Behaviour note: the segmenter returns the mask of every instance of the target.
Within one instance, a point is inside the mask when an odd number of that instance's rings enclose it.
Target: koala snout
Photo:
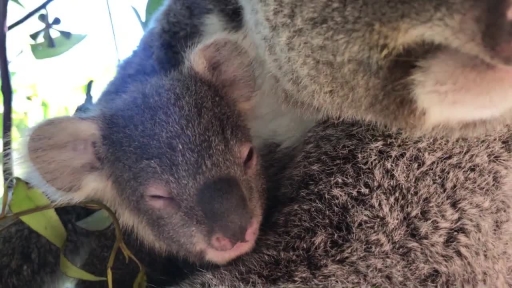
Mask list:
[[[208,231],[209,244],[216,249],[221,251],[228,250],[238,243],[250,240],[246,236],[251,234],[251,224],[252,216],[242,187],[237,179],[233,177],[219,177],[202,185],[198,192],[197,199],[197,203],[201,212],[203,213]]]

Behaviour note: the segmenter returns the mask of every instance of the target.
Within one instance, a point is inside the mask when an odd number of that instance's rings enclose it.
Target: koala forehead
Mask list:
[[[236,156],[235,149],[238,143],[250,140],[248,131],[242,124],[242,120],[232,104],[213,87],[192,77],[177,74],[154,77],[143,83],[133,84],[125,95],[114,101],[100,104],[98,116],[101,132],[103,160],[118,185],[137,185],[141,187],[151,180],[170,181],[178,185],[189,185],[202,177],[210,177],[213,172],[221,173],[231,167]],[[215,172],[210,167],[216,167]]]

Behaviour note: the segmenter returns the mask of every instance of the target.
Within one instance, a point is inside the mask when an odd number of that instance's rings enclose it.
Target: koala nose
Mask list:
[[[227,251],[232,249],[238,243],[242,243],[246,242],[255,241],[257,233],[258,227],[255,221],[251,221],[247,227],[243,227],[241,230],[237,231],[242,233],[233,234],[227,237],[221,233],[215,233],[212,237],[210,241],[210,245],[215,249],[221,251]]]
[[[231,250],[234,246],[233,242],[227,238],[221,235],[214,235],[212,238],[211,242],[211,246],[217,250],[222,251],[224,251]]]
[[[210,235],[212,235],[210,239],[210,244],[216,249],[223,250],[230,249],[239,242],[245,242],[248,231],[251,225],[251,213],[244,193],[239,181],[234,177],[220,177],[207,182],[202,185],[197,194],[197,203],[204,216],[204,220]]]
[[[487,17],[486,16],[485,27],[483,34],[483,40],[484,44],[494,58],[507,65],[512,65],[512,0],[492,0],[494,1],[489,1]]]

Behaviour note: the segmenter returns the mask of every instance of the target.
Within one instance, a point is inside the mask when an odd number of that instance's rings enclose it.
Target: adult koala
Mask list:
[[[512,229],[510,215],[512,200],[509,192],[511,155],[508,124],[512,105],[512,42],[512,13],[510,0],[400,1],[315,1],[295,0],[185,1],[175,0],[167,3],[155,24],[146,34],[134,54],[120,66],[119,72],[102,96],[102,102],[113,101],[132,82],[143,81],[141,75],[158,74],[181,66],[183,47],[221,31],[246,31],[249,39],[258,46],[257,55],[274,79],[278,92],[261,94],[259,107],[260,116],[271,125],[255,122],[252,127],[256,137],[297,147],[298,154],[284,173],[281,188],[270,192],[273,201],[256,248],[253,252],[220,268],[194,274],[180,285],[277,286],[321,285],[398,287],[403,286],[511,286],[510,242]],[[298,114],[324,120],[309,131],[312,121],[296,121]],[[261,136],[264,127],[274,132]]]
[[[253,252],[221,268],[199,273],[182,283],[180,287],[233,287],[252,286],[307,287],[313,285],[324,287],[408,287],[429,286],[510,287],[512,283],[512,218],[510,122],[512,114],[512,2],[504,0],[404,1],[305,1],[300,0],[264,1],[239,0],[243,7],[245,23],[267,66],[284,92],[274,94],[285,107],[325,120],[310,130],[298,148],[298,154],[284,173],[280,188],[269,192],[279,207],[269,210],[259,241]]]

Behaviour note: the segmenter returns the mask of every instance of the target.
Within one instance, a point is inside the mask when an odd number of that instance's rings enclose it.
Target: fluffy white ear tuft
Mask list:
[[[234,40],[227,37],[219,37],[198,46],[197,48],[193,50],[190,56],[190,64],[192,68],[200,77],[217,85],[225,95],[234,99],[238,105],[238,107],[244,111],[251,108],[256,88],[256,76],[253,70],[252,63],[253,60],[249,52],[241,45]]]
[[[101,138],[99,128],[95,122],[90,120],[85,120],[73,117],[60,117],[45,121],[34,128],[27,142],[27,147],[28,158],[44,181],[57,190],[65,192],[76,192],[80,190],[83,182],[86,177],[100,169],[100,163],[97,157],[96,145],[100,144]]]

